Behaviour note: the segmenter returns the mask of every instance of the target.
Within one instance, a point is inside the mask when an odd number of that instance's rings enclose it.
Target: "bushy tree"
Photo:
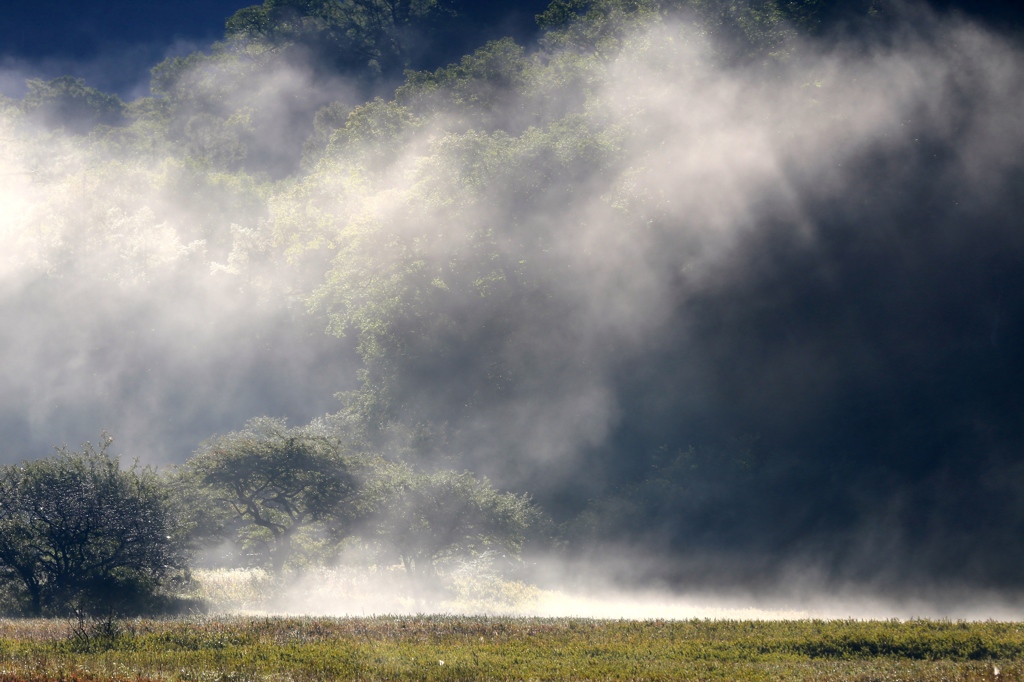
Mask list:
[[[488,552],[499,552],[510,558],[519,556],[530,527],[540,520],[541,511],[530,502],[529,496],[497,491],[486,478],[480,480],[470,472],[440,471],[433,474],[422,474],[400,465],[391,465],[378,480],[378,507],[372,522],[377,541],[399,559],[410,576],[420,581],[429,579],[443,562],[459,558],[470,558]]]
[[[107,453],[112,439],[105,435],[97,448],[87,443],[80,453],[63,446],[50,458],[0,468],[0,574],[13,588],[27,615],[84,615],[133,613],[152,609],[161,583],[182,560],[171,540],[170,525],[158,479],[152,470],[133,467],[122,470],[118,459]]]
[[[248,422],[244,429],[214,439],[205,444],[181,471],[179,489],[193,505],[190,525],[197,534],[206,538],[227,537],[239,543],[244,550],[260,557],[280,576],[292,554],[294,538],[302,531],[317,530],[328,540],[344,540],[361,508],[361,468],[358,462],[342,453],[335,442],[312,427],[288,428],[282,419],[258,418]]]

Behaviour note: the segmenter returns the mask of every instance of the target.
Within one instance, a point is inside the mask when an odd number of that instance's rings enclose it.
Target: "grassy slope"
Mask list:
[[[0,621],[0,682],[22,679],[135,679],[141,677],[190,680],[311,680],[334,679],[387,680],[548,680],[669,680],[692,679],[751,680],[947,680],[1024,679],[1024,625],[999,623],[803,621],[775,622],[711,621],[615,621],[434,617],[339,619],[231,618],[131,622],[118,636],[74,635],[72,624],[41,621]]]

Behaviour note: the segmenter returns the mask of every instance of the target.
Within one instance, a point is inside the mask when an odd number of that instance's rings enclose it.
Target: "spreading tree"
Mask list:
[[[219,532],[238,542],[244,550],[265,560],[276,575],[280,575],[293,552],[293,540],[302,531],[315,529],[328,539],[341,540],[348,534],[352,522],[360,513],[360,464],[342,454],[332,440],[310,428],[288,428],[281,419],[258,418],[249,421],[244,429],[210,440],[184,467],[182,476],[191,479],[205,495],[209,507],[198,506],[194,511],[206,516],[206,522],[193,524],[198,528],[209,526],[210,519],[220,519]]]

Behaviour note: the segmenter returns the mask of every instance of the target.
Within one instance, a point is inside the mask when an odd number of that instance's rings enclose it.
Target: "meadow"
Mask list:
[[[0,682],[30,681],[177,680],[719,680],[1024,680],[1024,623],[930,621],[712,621],[552,619],[434,615],[339,618],[223,616],[85,624],[53,620],[0,620]]]

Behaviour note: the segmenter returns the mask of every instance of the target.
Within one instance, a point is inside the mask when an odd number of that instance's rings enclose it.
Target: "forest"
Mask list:
[[[23,98],[0,98],[0,305],[5,324],[0,420],[6,443],[0,471],[0,606],[10,614],[159,613],[198,607],[178,594],[193,568],[256,567],[278,577],[333,564],[356,545],[425,589],[459,562],[482,559],[509,579],[524,576],[538,555],[596,564],[608,557],[644,557],[608,568],[623,583],[769,589],[801,569],[819,586],[868,585],[880,593],[983,589],[1015,594],[1024,586],[1024,230],[1024,60],[1020,28],[925,5],[865,0],[555,0],[537,14],[535,34],[497,37],[469,30],[487,19],[450,0],[267,0],[233,14],[213,47],[156,63],[145,95],[126,100],[72,76],[28,80]]]

